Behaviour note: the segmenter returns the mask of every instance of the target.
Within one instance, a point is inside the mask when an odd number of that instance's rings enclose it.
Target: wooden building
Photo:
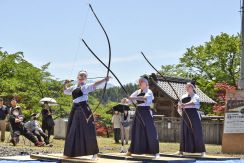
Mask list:
[[[179,116],[177,112],[177,104],[178,100],[173,90],[168,83],[169,81],[171,85],[172,85],[178,96],[179,97],[186,93],[185,88],[187,82],[191,82],[191,80],[189,79],[170,77],[165,77],[165,79],[161,77],[152,74],[153,78],[154,79],[150,78],[149,81],[150,88],[153,92],[155,97],[154,104],[154,109],[156,109],[158,115],[159,114],[164,115],[167,117],[177,117]],[[213,100],[205,94],[196,86],[196,91],[200,98],[200,102],[202,103],[213,104],[216,102]]]

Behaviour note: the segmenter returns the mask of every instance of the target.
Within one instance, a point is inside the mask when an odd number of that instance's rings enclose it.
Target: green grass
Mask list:
[[[121,145],[119,144],[115,144],[113,139],[111,138],[103,138],[99,137],[98,140],[99,146],[100,148],[100,152],[107,153],[115,152],[119,152],[121,147]],[[217,145],[207,144],[206,145],[207,154],[212,155],[222,156],[231,157],[238,157],[242,159],[244,159],[244,154],[223,154],[221,151],[221,145]],[[160,152],[163,153],[174,153],[178,151],[179,149],[179,143],[161,142],[160,143]],[[129,145],[124,146],[128,149]]]
[[[28,146],[31,144],[28,140],[25,140],[25,144],[24,145],[23,138],[20,139],[20,143],[16,146],[12,146],[12,144],[7,142],[9,133],[7,133],[6,140],[4,143],[0,143],[1,148],[10,148],[14,150],[27,149],[28,149],[35,153],[37,152],[44,153],[59,153],[63,151],[64,141],[65,140],[59,139],[53,139],[51,140],[53,145],[53,147],[46,146],[42,147],[35,147],[32,143],[32,146]],[[107,153],[120,152],[121,146],[121,144],[115,144],[113,138],[107,138],[99,137],[97,138],[99,147],[101,153]],[[222,156],[235,157],[239,157],[243,159],[244,159],[244,155],[242,154],[223,154],[221,151],[221,146],[219,145],[213,145],[207,144],[206,146],[207,154],[212,155]],[[179,148],[179,144],[177,143],[173,143],[161,142],[160,145],[160,152],[163,153],[173,153],[177,152]],[[125,145],[125,146],[128,150],[129,145]]]

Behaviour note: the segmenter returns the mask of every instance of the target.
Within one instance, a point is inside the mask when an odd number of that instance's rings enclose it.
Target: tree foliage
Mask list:
[[[197,46],[193,46],[186,49],[186,51],[180,59],[179,64],[175,65],[170,65],[162,66],[161,72],[169,76],[191,78],[196,81],[201,90],[213,99],[217,100],[215,85],[217,83],[224,83],[228,84],[232,86],[236,86],[239,78],[240,66],[240,57],[241,59],[240,50],[240,35],[229,35],[225,33],[221,33],[220,35],[215,36],[211,36],[209,41]],[[212,108],[209,107],[205,107],[205,112],[212,112]]]
[[[122,98],[127,97],[127,96],[121,87],[115,86],[117,87],[113,87],[106,90],[106,93],[103,99],[102,98],[103,102],[103,103],[107,103],[111,101],[112,102],[120,102],[120,101]],[[124,85],[124,87],[127,91],[129,95],[133,93],[134,91],[138,89],[138,88],[137,84],[131,83]],[[97,98],[100,98],[102,95],[102,90],[99,90],[91,94],[93,95]]]
[[[24,114],[28,117],[35,112],[40,112],[41,108],[39,100],[44,97],[50,97],[56,99],[59,105],[61,106],[53,107],[54,113],[54,118],[61,117],[67,117],[69,113],[70,109],[72,105],[72,101],[71,97],[63,94],[63,81],[59,81],[54,78],[48,71],[49,63],[46,64],[38,68],[33,65],[24,59],[24,56],[22,52],[18,52],[13,54],[9,54],[6,52],[0,50],[0,78],[1,76],[0,85],[0,96],[5,96],[12,97],[16,96],[20,97],[19,105],[21,105],[23,109]],[[114,103],[110,103],[107,105],[101,105],[99,109],[97,110],[97,114],[102,114],[103,117],[108,120],[112,116],[106,114],[106,111],[110,109]],[[97,105],[98,101],[96,97],[90,96],[89,102],[92,109]]]

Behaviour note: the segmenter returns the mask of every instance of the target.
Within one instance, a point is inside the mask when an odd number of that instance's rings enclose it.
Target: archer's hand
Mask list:
[[[182,110],[185,106],[185,104],[181,103],[178,105]]]
[[[123,98],[121,101],[122,104],[126,104],[128,101],[128,99],[127,98]]]
[[[15,123],[19,123],[23,121],[17,118],[15,119]]]
[[[112,77],[111,76],[108,76],[104,78],[106,79],[104,80],[109,81]]]

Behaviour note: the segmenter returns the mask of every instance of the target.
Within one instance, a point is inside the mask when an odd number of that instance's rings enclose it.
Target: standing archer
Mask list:
[[[178,109],[182,109],[181,133],[180,145],[180,149],[178,153],[179,155],[183,155],[183,152],[196,153],[201,153],[202,156],[205,156],[205,146],[203,140],[202,128],[201,123],[200,117],[197,111],[200,107],[200,102],[199,97],[195,92],[195,85],[191,83],[187,83],[186,85],[186,89],[187,93],[181,97],[181,101],[178,106]]]
[[[128,151],[127,154],[129,156],[132,154],[151,154],[155,155],[155,158],[161,157],[159,155],[159,144],[157,132],[154,123],[153,118],[150,111],[150,106],[152,105],[153,101],[154,98],[153,93],[149,88],[148,78],[145,76],[146,77],[141,77],[139,80],[139,85],[140,89],[134,92],[128,99],[126,98],[122,101],[126,104],[130,104],[132,101],[137,103],[137,106],[135,115],[134,120],[132,126],[132,132],[131,143]]]
[[[94,120],[91,109],[89,108],[88,101],[88,93],[95,91],[97,86],[107,82],[110,78],[109,76],[92,84],[86,84],[87,76],[87,72],[82,70],[78,73],[77,80],[77,84],[69,87],[70,81],[66,80],[64,88],[64,93],[68,95],[72,95],[73,101],[73,106],[69,116],[67,131],[65,142],[64,151],[64,155],[68,157],[75,157],[80,156],[93,155],[92,159],[95,160],[99,151],[97,143],[95,126],[94,124]]]

